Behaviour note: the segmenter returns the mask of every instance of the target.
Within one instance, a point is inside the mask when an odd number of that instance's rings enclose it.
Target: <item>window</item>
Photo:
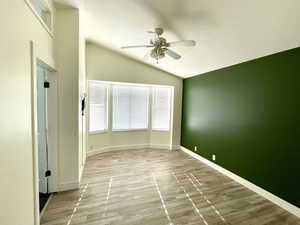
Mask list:
[[[170,119],[171,99],[171,88],[165,87],[154,87],[153,89],[152,102],[152,129],[155,130],[169,130],[170,128]]]
[[[108,86],[104,84],[102,84],[95,82],[90,82],[89,85],[89,131],[91,132],[95,132],[107,130],[108,126],[107,120],[108,121],[107,117],[108,111],[107,102],[107,98]]]
[[[113,110],[113,114],[112,119],[113,117],[112,128],[114,130],[125,130],[144,129],[148,129],[148,118],[149,96],[149,87],[142,86],[126,85],[112,85],[113,92],[112,90],[113,96],[113,104],[112,106]]]
[[[49,5],[48,0],[25,0],[34,13],[38,18],[41,21],[42,25],[46,27],[48,31],[51,31],[52,29],[52,13]]]
[[[89,130],[91,133],[95,133],[107,130],[114,131],[120,131],[141,130],[149,128],[149,120],[152,124],[152,130],[169,131],[171,126],[171,112],[172,87],[168,86],[156,86],[144,84],[137,84],[100,81],[89,81]],[[150,91],[152,94],[152,102],[150,105]]]

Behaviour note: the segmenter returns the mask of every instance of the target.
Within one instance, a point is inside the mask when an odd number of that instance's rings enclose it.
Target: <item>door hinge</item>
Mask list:
[[[48,169],[45,173],[45,177],[47,177],[51,176],[51,171],[49,170]]]
[[[44,88],[50,88],[50,82],[46,81],[44,83]]]

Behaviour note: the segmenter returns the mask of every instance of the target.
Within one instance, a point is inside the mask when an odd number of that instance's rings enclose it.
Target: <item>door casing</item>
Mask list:
[[[31,110],[32,132],[32,146],[33,176],[33,180],[34,212],[34,225],[40,225],[39,198],[39,186],[38,153],[38,144],[37,101],[37,65],[41,66],[45,68],[51,72],[51,76],[48,76],[48,80],[50,83],[51,91],[48,92],[48,104],[52,106],[48,108],[48,140],[49,149],[48,156],[48,167],[51,171],[51,175],[48,180],[49,193],[58,191],[58,72],[51,66],[39,58],[36,53],[34,42],[30,40],[31,73]]]

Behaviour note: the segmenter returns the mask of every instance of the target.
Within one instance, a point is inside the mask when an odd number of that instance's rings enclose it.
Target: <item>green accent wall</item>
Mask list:
[[[183,80],[183,109],[181,145],[193,151],[196,145],[198,149],[196,153],[212,161],[212,154],[216,154],[216,163],[221,166],[295,205],[300,207],[300,48],[295,49],[265,57]]]

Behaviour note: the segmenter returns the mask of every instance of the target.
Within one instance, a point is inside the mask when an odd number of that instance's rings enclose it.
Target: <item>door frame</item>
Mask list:
[[[30,40],[31,78],[31,105],[32,147],[33,173],[33,183],[34,217],[34,225],[40,225],[39,198],[39,187],[38,152],[38,127],[37,123],[38,119],[37,112],[37,65],[41,66],[51,72],[51,75],[47,76],[49,81],[55,82],[55,85],[53,85],[51,95],[51,99],[48,99],[48,103],[50,100],[53,106],[51,109],[51,116],[48,117],[48,122],[52,124],[53,130],[51,138],[55,140],[52,144],[52,149],[48,153],[48,167],[51,171],[51,175],[48,179],[48,192],[56,192],[58,189],[58,129],[58,73],[55,69],[45,62],[38,57],[35,50],[34,42]],[[51,89],[51,83],[50,86]]]

